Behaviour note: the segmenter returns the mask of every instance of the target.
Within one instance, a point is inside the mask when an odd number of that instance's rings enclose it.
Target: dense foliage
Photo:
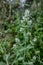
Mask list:
[[[43,11],[43,5],[40,1],[39,5],[38,3],[36,7],[36,3],[34,7],[32,6],[28,9],[23,10],[18,8],[18,9],[13,7],[13,5],[9,10],[10,5],[9,7],[9,2],[8,4],[6,3],[5,5],[6,0],[5,0],[4,4],[2,4],[4,0],[3,1],[1,0],[0,3],[0,16],[1,14],[0,19],[0,65],[43,65],[43,13],[42,15]],[[3,5],[5,6],[2,6]]]

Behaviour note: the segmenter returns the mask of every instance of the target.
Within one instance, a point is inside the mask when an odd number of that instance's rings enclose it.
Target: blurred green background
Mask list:
[[[43,65],[43,0],[25,0],[27,1],[23,0],[0,0],[0,65]]]

